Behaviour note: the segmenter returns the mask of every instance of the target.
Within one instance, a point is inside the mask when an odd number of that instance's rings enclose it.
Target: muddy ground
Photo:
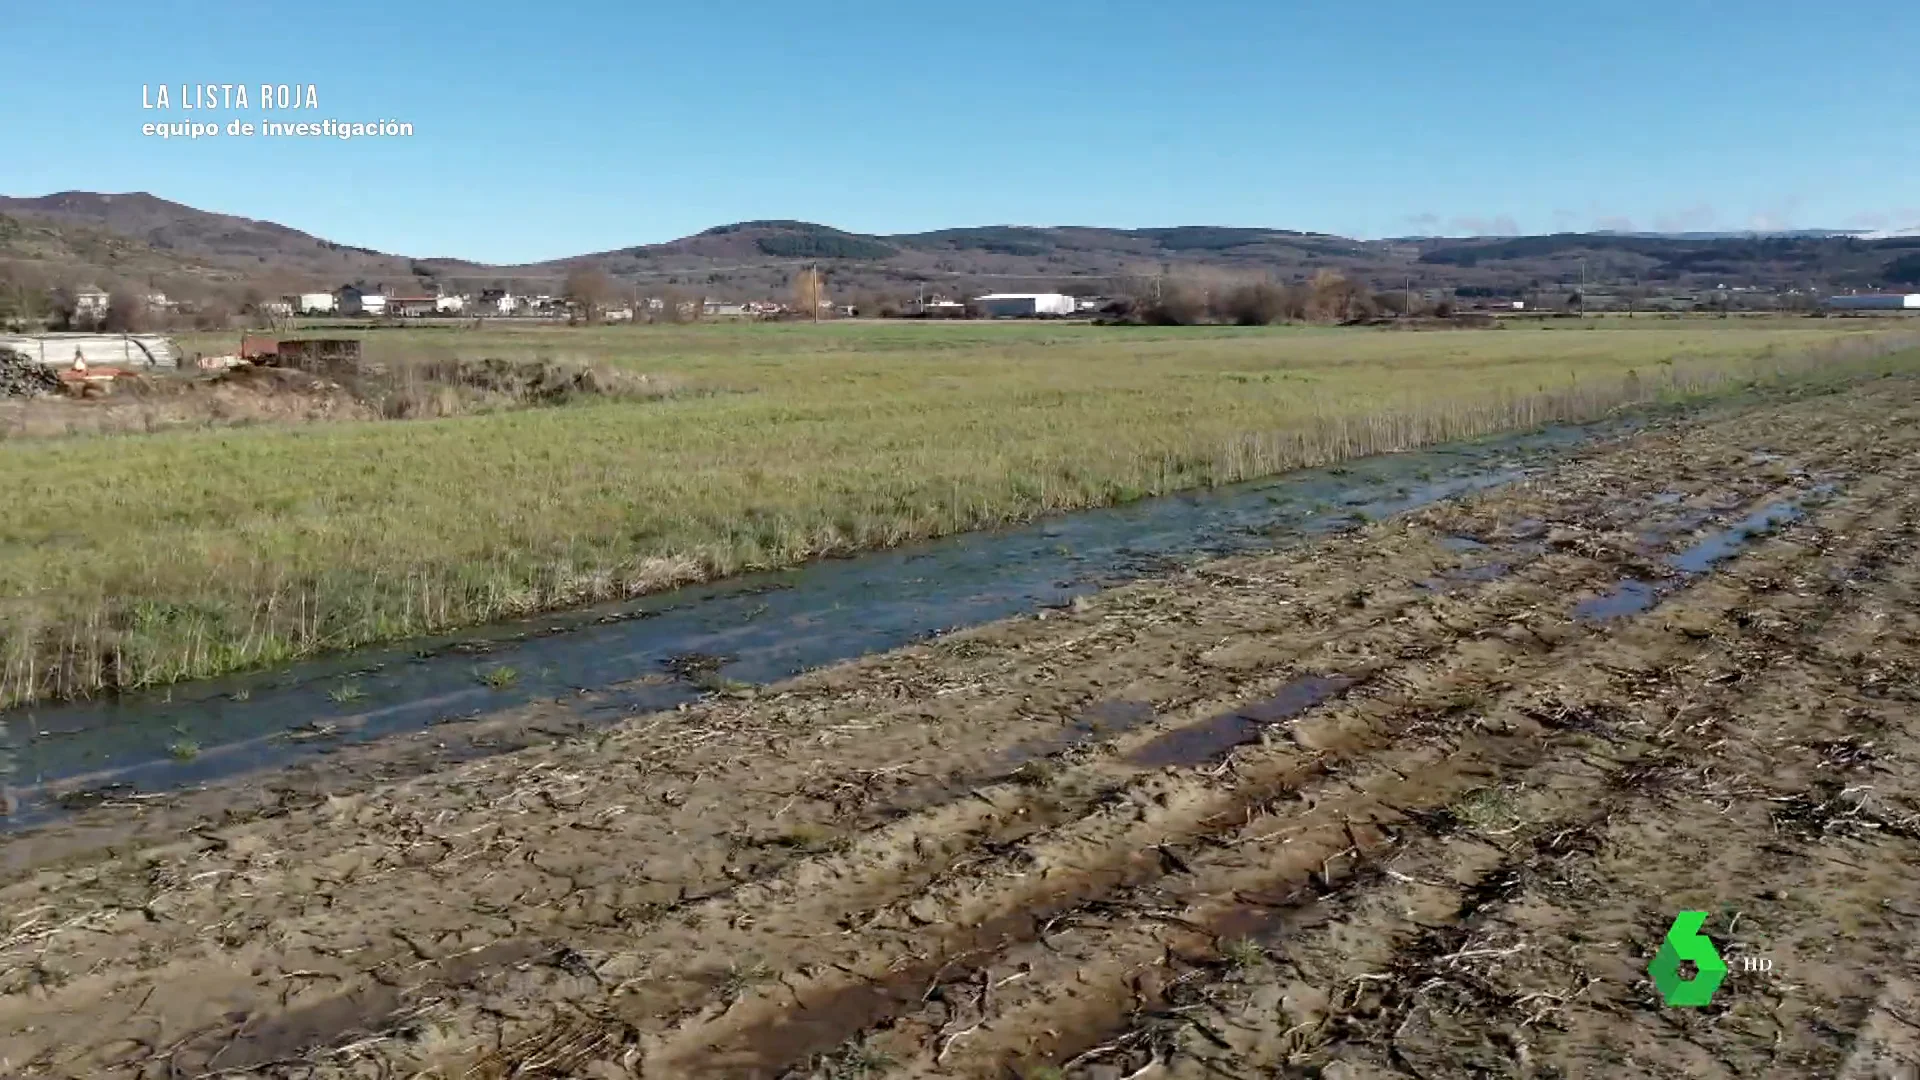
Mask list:
[[[1887,379],[1867,387],[1664,428],[1597,447],[1542,478],[1278,555],[1232,559],[751,692],[724,685],[700,704],[586,734],[562,727],[515,752],[432,768],[438,732],[341,754],[327,765],[170,800],[103,806],[0,846],[0,1075],[96,1077],[1055,1077],[1904,1076],[1920,1055],[1920,385]],[[1709,1007],[1664,1007],[1645,970],[1675,914],[1696,909],[1733,970]],[[556,705],[480,721],[525,740]]]

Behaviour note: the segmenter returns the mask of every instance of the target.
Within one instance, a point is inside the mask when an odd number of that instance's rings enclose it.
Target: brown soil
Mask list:
[[[1070,1077],[1895,1076],[1920,1053],[1920,547],[1920,385],[1891,379],[1852,393],[1760,408],[1602,446],[1547,477],[1278,556],[1235,559],[794,680],[581,734],[543,706],[340,755],[327,765],[160,802],[104,807],[0,847],[0,1073],[36,1076]],[[1700,909],[1733,972],[1709,1008],[1664,1008],[1645,973],[1652,953],[1680,909]],[[1710,573],[1679,577],[1664,558],[1760,506],[1798,499],[1807,515],[1741,547]],[[1573,618],[1575,608],[1634,578],[1659,604],[1603,622]],[[489,737],[538,744],[463,763]]]
[[[60,396],[0,402],[0,437],[35,438],[77,434],[153,432],[177,428],[361,419],[379,416],[378,410],[339,384],[298,371],[248,366],[213,375],[185,374],[117,378],[105,397],[82,400]]]
[[[655,400],[687,393],[689,388],[677,378],[543,361],[442,359],[366,365],[341,380],[291,368],[244,365],[215,374],[187,373],[116,378],[106,395],[79,400],[69,395],[0,398],[0,438],[36,438],[77,434],[153,432],[181,428],[372,419],[431,419],[499,409],[559,405],[589,399]]]

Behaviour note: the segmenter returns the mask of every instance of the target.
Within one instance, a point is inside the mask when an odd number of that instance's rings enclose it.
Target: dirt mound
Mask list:
[[[301,394],[311,396],[329,396],[341,393],[344,389],[339,383],[302,370],[242,364],[220,373],[206,381],[205,385],[212,388],[230,388],[265,394]]]
[[[672,378],[546,359],[521,360],[449,358],[388,363],[361,361],[330,367],[324,373],[288,366],[243,363],[213,374],[115,378],[110,394],[83,403],[68,399],[58,374],[30,361],[0,361],[0,399],[60,395],[60,400],[13,401],[0,411],[0,437],[35,437],[108,432],[149,432],[179,427],[369,419],[428,419],[521,408],[556,406],[589,399],[637,401],[672,397],[685,391],[682,383]]]
[[[10,349],[0,349],[0,397],[34,397],[61,393],[62,384],[57,374],[46,366]]]

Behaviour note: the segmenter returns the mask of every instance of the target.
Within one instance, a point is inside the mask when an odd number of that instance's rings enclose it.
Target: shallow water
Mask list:
[[[51,792],[125,785],[124,790],[161,791],[288,764],[342,742],[363,741],[543,699],[565,700],[586,716],[608,721],[693,700],[703,692],[693,679],[671,675],[676,657],[713,656],[706,678],[759,684],[971,625],[1071,602],[1074,597],[1189,562],[1287,545],[1510,481],[1550,462],[1608,427],[1567,427],[1366,459],[1218,489],[1188,492],[717,583],[611,605],[255,673],[102,699],[2,713],[20,808],[0,825],[17,828],[52,813]],[[481,678],[496,667],[512,667],[516,677],[495,687]]]
[[[1581,602],[1574,607],[1574,618],[1589,622],[1606,622],[1646,612],[1669,596],[1688,587],[1719,564],[1731,558],[1780,527],[1805,516],[1800,500],[1784,500],[1764,504],[1730,527],[1709,534],[1683,550],[1669,555],[1663,562],[1679,576],[1654,582],[1635,578],[1622,579],[1607,592]],[[1829,484],[1815,489],[1811,497],[1822,497],[1833,490]]]
[[[1129,763],[1148,768],[1200,765],[1220,756],[1234,748],[1259,739],[1265,731],[1339,695],[1355,685],[1356,679],[1342,675],[1307,675],[1291,681],[1267,699],[1224,712],[1194,724],[1171,730],[1141,747],[1128,757]]]

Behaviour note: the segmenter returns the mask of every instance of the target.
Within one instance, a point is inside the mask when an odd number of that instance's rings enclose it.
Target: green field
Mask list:
[[[807,559],[1364,454],[1564,419],[1592,418],[1625,403],[1704,393],[1813,368],[1855,367],[1884,346],[1872,321],[1639,319],[1423,333],[1351,329],[1115,328],[964,323],[383,330],[367,333],[370,355],[432,354],[592,361],[670,378],[693,392],[657,401],[598,402],[434,420],[321,423],[0,442],[6,506],[0,524],[0,702],[186,678]],[[232,337],[185,343],[209,352],[232,349]],[[1920,365],[1910,353],[1871,366]]]

